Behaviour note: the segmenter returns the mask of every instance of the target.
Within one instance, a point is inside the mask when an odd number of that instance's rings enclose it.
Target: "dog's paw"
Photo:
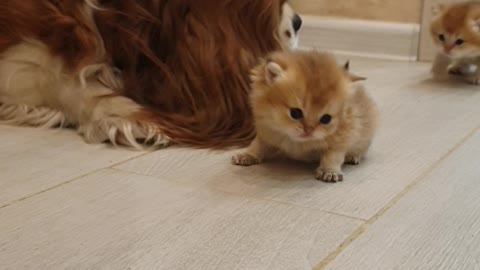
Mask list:
[[[326,170],[319,168],[316,172],[316,179],[320,180],[324,182],[335,183],[341,181],[343,181],[343,174],[340,172],[338,172],[330,170]]]
[[[88,143],[98,143],[109,142],[115,145],[119,145],[130,146],[143,151],[147,149],[163,148],[170,144],[170,139],[159,130],[155,125],[150,123],[132,120],[125,117],[105,117],[105,118],[83,125],[79,127],[79,133],[83,135],[85,139]]]
[[[244,166],[248,166],[255,165],[260,163],[260,160],[248,154],[244,153],[245,154],[239,154],[232,157],[232,163],[235,165]]]

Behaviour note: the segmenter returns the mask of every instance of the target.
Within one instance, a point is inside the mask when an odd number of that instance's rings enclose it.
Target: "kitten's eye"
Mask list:
[[[331,122],[332,118],[332,116],[328,114],[326,114],[322,116],[320,120],[320,123],[326,125],[327,125]]]
[[[462,39],[457,39],[455,43],[458,47],[459,46],[463,44],[464,42],[464,40]]]
[[[441,35],[438,35],[438,39],[443,42],[445,41],[445,36],[443,34],[439,34]]]
[[[290,115],[293,119],[298,120],[302,119],[303,117],[303,111],[300,109],[296,108],[292,108],[291,110],[290,108]]]

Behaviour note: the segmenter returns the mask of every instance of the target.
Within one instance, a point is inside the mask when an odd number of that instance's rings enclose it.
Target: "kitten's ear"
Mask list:
[[[438,5],[433,5],[431,9],[431,14],[434,16],[436,16],[443,12],[446,8],[446,4],[436,4]]]
[[[350,61],[348,60],[344,65],[343,67],[346,74],[349,80],[353,82],[362,81],[367,79],[367,78],[359,76],[358,76],[354,74],[349,71],[350,67]]]
[[[351,81],[354,82],[367,80],[367,78],[365,77],[358,76],[354,74],[350,73],[348,73],[348,76]]]
[[[480,33],[480,16],[476,16],[478,17],[474,17],[470,22],[470,25],[472,29],[475,33]]]
[[[265,74],[266,80],[269,84],[273,84],[278,78],[284,75],[285,71],[278,63],[272,61],[268,61],[265,66]]]

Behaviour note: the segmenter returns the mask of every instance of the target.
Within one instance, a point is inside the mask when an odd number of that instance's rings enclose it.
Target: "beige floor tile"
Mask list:
[[[381,127],[367,160],[358,167],[346,167],[346,180],[341,184],[324,184],[312,179],[316,164],[280,163],[273,163],[255,167],[245,168],[232,167],[229,163],[231,152],[217,152],[171,149],[150,154],[118,166],[119,169],[197,185],[203,184],[232,193],[291,203],[299,206],[315,208],[364,219],[369,219],[391,200],[444,155],[480,124],[480,87],[457,83],[439,84],[428,81],[429,64],[404,63],[384,61],[356,59],[353,70],[370,78],[366,84],[379,104],[381,112]]]
[[[478,159],[480,155],[480,132],[477,132],[473,137],[444,161],[412,190],[402,198],[388,211],[382,216],[332,262],[324,269],[333,270],[376,270],[398,269],[421,270],[469,270],[480,269],[480,169]]]
[[[358,220],[326,213],[321,210],[368,220],[437,165],[439,161],[462,143],[480,124],[480,87],[458,83],[436,84],[428,80],[428,64],[410,63],[354,58],[351,65],[354,72],[370,79],[365,83],[379,103],[382,115],[381,128],[368,159],[358,167],[345,167],[346,178],[343,183],[325,184],[312,179],[315,165],[295,162],[273,162],[250,168],[230,166],[230,157],[234,152],[215,152],[173,147],[148,154],[127,150],[113,149],[104,145],[87,145],[73,131],[28,129],[0,127],[0,269],[149,269],[311,269],[334,250],[363,223]],[[475,157],[480,153],[480,134],[476,135],[450,157],[351,244],[329,265],[330,269],[479,269],[480,247],[479,233],[480,188],[476,183],[480,174]],[[117,170],[102,169],[114,165]]]
[[[210,189],[194,187],[114,170],[104,170],[4,208],[0,210],[0,255],[1,269],[147,269],[266,269],[279,270],[310,269],[335,248],[363,222],[360,221],[284,204],[241,197]]]
[[[121,149],[112,149],[104,145],[88,145],[76,134],[72,131],[66,130],[46,130],[26,128],[16,128],[0,126],[0,206],[42,191],[98,169],[113,165],[119,162],[138,156],[144,153]]]

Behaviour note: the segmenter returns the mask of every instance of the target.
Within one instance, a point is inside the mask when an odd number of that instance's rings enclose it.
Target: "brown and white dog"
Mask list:
[[[173,142],[199,147],[222,147],[246,144],[254,137],[252,118],[247,97],[249,89],[249,71],[259,58],[274,50],[289,49],[296,47],[301,20],[285,0],[76,0],[1,0],[0,5],[0,124],[52,127],[75,126],[88,143],[108,142],[141,148],[146,144],[160,146]]]

